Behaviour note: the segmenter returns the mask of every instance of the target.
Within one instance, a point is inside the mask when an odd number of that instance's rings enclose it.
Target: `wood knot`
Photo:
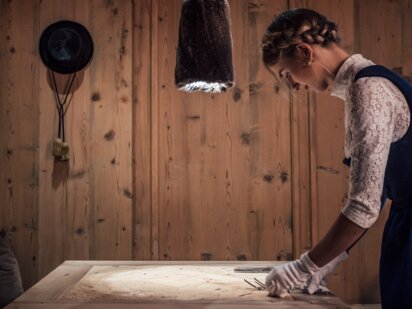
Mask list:
[[[105,134],[104,137],[107,141],[113,140],[114,136],[115,136],[115,132],[112,130],[111,130]]]
[[[98,92],[94,92],[91,97],[91,100],[95,102],[100,100],[101,98],[100,99],[100,94]]]
[[[133,194],[127,189],[123,189],[123,195],[126,196],[126,197],[131,199],[133,196]]]
[[[211,260],[212,256],[212,254],[207,252],[203,252],[205,253],[201,253],[201,260],[204,261]]]
[[[80,227],[76,230],[76,234],[81,235],[85,234],[85,232],[84,228]]]
[[[257,93],[262,86],[262,84],[260,83],[252,83],[250,84],[249,85],[249,91],[250,95],[253,95]]]
[[[282,249],[278,254],[276,258],[277,260],[282,261],[290,261],[294,258],[293,257],[292,253],[286,251]]]
[[[249,10],[258,9],[262,6],[263,6],[263,4],[256,0],[251,0],[249,1],[248,2],[248,8]]]
[[[266,174],[268,175],[264,175],[263,179],[265,182],[270,183],[273,181],[274,177],[272,174]]]
[[[233,93],[233,100],[236,102],[240,100],[241,98],[242,92],[240,88],[236,87],[235,86]]]
[[[282,183],[285,183],[288,179],[288,173],[284,171],[280,173],[279,177]]]
[[[242,145],[249,145],[250,143],[250,133],[245,133],[247,132],[241,134],[241,141]]]

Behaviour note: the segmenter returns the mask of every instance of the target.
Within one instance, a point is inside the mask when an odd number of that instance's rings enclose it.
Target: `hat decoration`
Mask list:
[[[52,78],[52,85],[56,98],[56,105],[59,116],[58,135],[53,144],[53,156],[60,160],[69,160],[69,147],[65,140],[64,117],[68,108],[68,96],[72,88],[76,73],[84,69],[90,63],[93,53],[94,47],[91,35],[85,27],[77,22],[66,20],[61,20],[50,25],[42,32],[39,43],[39,52],[43,63],[48,68]],[[68,89],[63,100],[60,99],[54,72],[61,74],[73,74],[68,81]]]

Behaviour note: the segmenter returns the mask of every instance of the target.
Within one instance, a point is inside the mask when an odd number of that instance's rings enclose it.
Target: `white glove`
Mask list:
[[[314,294],[320,287],[321,286],[326,286],[327,278],[328,275],[335,270],[338,265],[343,261],[347,259],[349,255],[346,251],[344,251],[327,264],[323,266],[320,270],[311,276],[310,276],[303,289],[309,293],[310,294]]]
[[[303,253],[299,259],[279,266],[275,266],[267,276],[265,285],[270,295],[280,297],[280,298],[291,297],[289,291],[304,284],[308,281],[309,277],[321,269],[311,260],[307,252]]]

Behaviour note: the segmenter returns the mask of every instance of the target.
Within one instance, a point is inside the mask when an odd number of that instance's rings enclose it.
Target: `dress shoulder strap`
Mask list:
[[[354,78],[354,82],[360,78],[365,77],[383,77],[389,80],[398,87],[403,94],[406,98],[410,105],[412,102],[412,85],[404,78],[398,74],[391,70],[383,66],[379,65],[372,65],[364,68],[358,71]]]

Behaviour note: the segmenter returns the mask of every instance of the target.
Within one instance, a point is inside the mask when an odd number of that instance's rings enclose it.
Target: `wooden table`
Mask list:
[[[163,261],[66,261],[5,308],[130,308],[146,308],[150,309],[177,308],[239,309],[256,308],[351,308],[334,295],[310,295],[299,292],[292,292],[293,300],[284,300],[267,296],[267,291],[255,289],[244,282],[244,278],[254,283],[254,277],[263,282],[267,273],[242,273],[234,272],[235,267],[253,267],[272,266],[273,262],[254,261],[236,262],[209,261],[205,262]]]

